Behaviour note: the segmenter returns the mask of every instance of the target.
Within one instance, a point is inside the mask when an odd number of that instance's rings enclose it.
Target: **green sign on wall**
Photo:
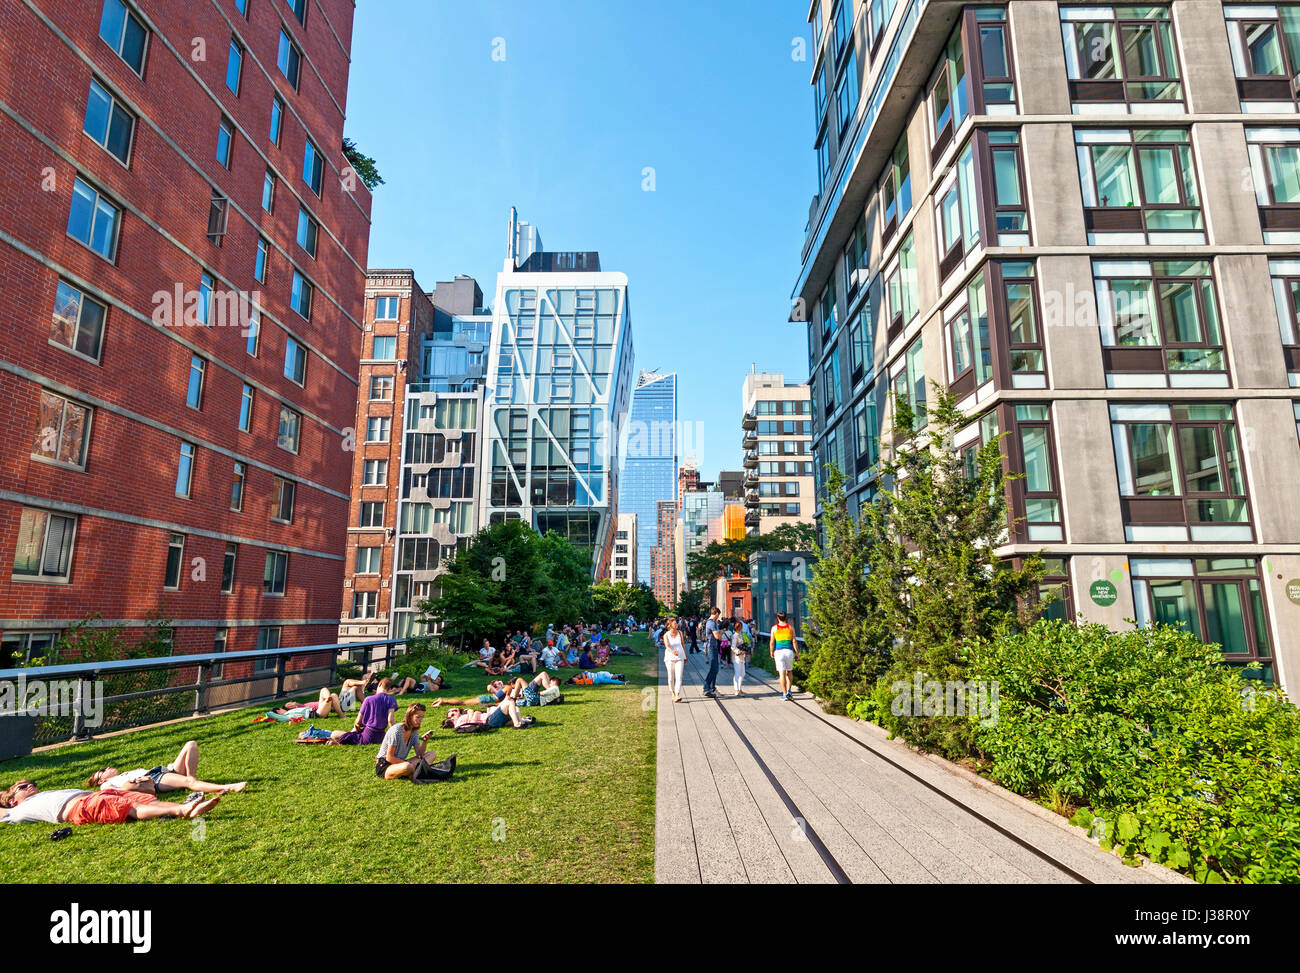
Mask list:
[[[1101,607],[1111,607],[1118,599],[1118,588],[1114,583],[1108,580],[1100,580],[1092,583],[1090,590],[1090,596],[1094,603]]]

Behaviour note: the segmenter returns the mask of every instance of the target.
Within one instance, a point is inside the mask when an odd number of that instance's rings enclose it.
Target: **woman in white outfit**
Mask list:
[[[665,651],[664,657],[668,675],[668,684],[674,703],[681,702],[681,690],[686,654],[684,639],[678,628],[677,619],[673,618],[668,621],[667,628],[663,636]]]
[[[740,620],[735,620],[731,640],[731,650],[733,669],[733,682],[734,696],[744,695],[743,688],[746,664],[751,651],[751,641]]]

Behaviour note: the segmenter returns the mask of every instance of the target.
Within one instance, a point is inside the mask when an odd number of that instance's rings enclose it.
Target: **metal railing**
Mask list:
[[[35,716],[33,745],[92,738],[91,709],[99,710],[92,728],[101,733],[208,713],[214,708],[274,700],[330,686],[337,682],[340,660],[359,665],[363,672],[380,663],[387,665],[404,654],[409,638],[246,651],[62,664],[28,668],[0,670],[0,700],[13,700],[0,711],[0,720]],[[290,669],[293,659],[329,654],[329,662]],[[249,675],[226,679],[227,666],[252,660]],[[272,660],[272,666],[259,669],[259,660]],[[57,712],[49,712],[51,700],[58,700]],[[42,703],[33,704],[33,690]],[[195,670],[192,678],[184,670]]]

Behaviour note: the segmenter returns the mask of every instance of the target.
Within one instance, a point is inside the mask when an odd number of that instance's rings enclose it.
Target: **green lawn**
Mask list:
[[[532,728],[461,736],[439,729],[430,745],[441,755],[460,754],[454,780],[421,786],[378,780],[372,771],[377,746],[346,748],[293,745],[299,724],[251,724],[264,707],[66,747],[0,765],[0,788],[29,776],[45,789],[83,786],[88,773],[108,763],[122,769],[169,762],[187,738],[200,742],[199,777],[220,782],[248,779],[248,792],[226,797],[205,819],[83,826],[61,843],[48,840],[53,825],[0,825],[0,881],[125,883],[418,882],[649,882],[653,880],[656,723],[653,703],[656,657],[648,638],[617,639],[645,655],[615,659],[610,670],[629,674],[629,687],[564,687],[565,704],[526,710],[539,720]],[[447,673],[455,698],[480,693],[486,678],[463,670]],[[331,729],[350,727],[336,717],[316,724]],[[400,698],[401,708],[420,695]]]

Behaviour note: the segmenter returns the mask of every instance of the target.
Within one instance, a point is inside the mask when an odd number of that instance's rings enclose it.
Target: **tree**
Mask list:
[[[591,593],[591,557],[590,552],[573,544],[556,532],[549,531],[538,539],[540,570],[538,587],[534,594],[536,603],[534,621],[568,621],[584,617],[592,612],[594,605]]]
[[[679,594],[673,613],[678,617],[690,618],[703,616],[705,610],[705,600],[703,592],[698,590],[686,590]]]
[[[342,152],[357,175],[371,192],[385,182],[378,172],[376,161],[359,150],[353,140],[345,137],[342,143]]]
[[[731,576],[747,576],[749,572],[749,556],[757,551],[813,551],[816,544],[816,531],[810,523],[781,524],[768,534],[756,534],[733,540],[713,541],[702,550],[688,556],[688,571],[692,588],[701,591],[710,588],[720,578]]]

